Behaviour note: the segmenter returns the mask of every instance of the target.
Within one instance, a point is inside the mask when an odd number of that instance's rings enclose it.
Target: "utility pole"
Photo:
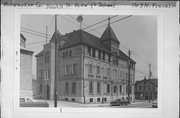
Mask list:
[[[54,107],[57,107],[57,15],[55,15],[55,66],[54,64],[55,68],[55,74],[54,87]]]
[[[45,76],[44,89],[44,98],[46,102],[47,94],[47,88],[46,90],[47,82],[47,70],[45,69]],[[46,48],[47,44],[47,25],[46,28],[46,42],[44,48],[45,57],[46,59],[45,60],[47,61],[47,55],[46,50],[47,46]],[[43,67],[45,68],[47,67]],[[45,63],[46,63],[46,62],[45,61]]]
[[[130,86],[131,88],[130,83],[130,72],[131,60],[130,62],[131,51],[129,49],[128,54],[129,58],[128,63],[128,102],[130,102]]]
[[[151,68],[151,64],[149,64],[149,79],[151,79],[152,73]]]
[[[149,78],[150,80],[152,75],[151,68],[151,64],[149,64]],[[148,96],[149,104],[151,100],[150,95],[150,88],[148,88]]]

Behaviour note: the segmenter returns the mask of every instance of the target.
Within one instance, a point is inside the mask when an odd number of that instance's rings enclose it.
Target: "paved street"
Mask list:
[[[97,104],[99,103],[95,104],[97,103],[89,104],[85,104],[72,102],[64,101],[58,101],[57,103],[58,105],[56,106],[61,107],[105,107],[110,108],[108,107],[115,108],[152,108],[151,103],[150,103],[147,101],[135,101],[135,102],[130,104],[126,106],[112,106],[108,103],[101,104],[103,103]],[[48,102],[50,107],[54,107],[54,101],[52,100],[36,100],[39,101],[44,101]]]

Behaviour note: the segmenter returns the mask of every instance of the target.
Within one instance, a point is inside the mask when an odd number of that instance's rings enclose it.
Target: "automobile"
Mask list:
[[[20,107],[49,107],[49,104],[46,102],[40,102],[28,97],[21,97],[20,100]]]
[[[152,106],[153,108],[157,108],[158,107],[157,103],[157,99],[152,101]]]
[[[110,102],[111,105],[113,106],[117,106],[126,105],[126,106],[131,103],[127,100],[125,99],[117,99],[115,100]]]

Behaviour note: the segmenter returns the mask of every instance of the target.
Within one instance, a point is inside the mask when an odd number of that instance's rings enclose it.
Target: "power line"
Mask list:
[[[61,15],[61,17],[67,20],[73,24],[79,27],[80,26],[67,18]]]
[[[38,31],[35,31],[36,30],[28,29],[28,28],[21,27],[21,29],[24,29],[24,30],[21,30],[22,32],[29,33],[29,34],[33,34],[33,35],[39,36],[44,38],[46,38],[46,36],[42,36],[47,34]],[[80,26],[77,24],[73,22],[65,17],[64,17],[61,15],[63,18],[76,25],[75,25]],[[32,44],[43,43],[44,41],[41,42],[31,43],[26,45],[32,45]],[[117,15],[110,17],[113,18],[116,17]],[[93,27],[95,24],[99,24],[100,22],[93,24]],[[85,28],[89,28],[92,27],[92,25]],[[52,39],[50,37],[47,37],[48,39]],[[107,19],[103,20],[103,22],[106,21]],[[95,32],[101,35],[99,32]],[[73,19],[75,19],[74,17],[71,16]],[[51,36],[52,37],[52,35],[48,35],[48,36]],[[95,29],[92,29],[92,30],[95,30]],[[25,31],[25,30],[28,30],[28,31]],[[38,34],[41,34],[41,35]],[[101,22],[102,22],[102,21]],[[30,32],[29,31],[30,31]]]
[[[127,18],[132,16],[134,15],[131,15],[124,17],[120,19],[113,22],[110,23],[112,24],[118,22]]]
[[[129,16],[124,17],[115,21],[110,23],[111,24],[115,23],[121,20],[123,20],[133,15],[129,15]],[[107,24],[104,25],[99,27],[98,27],[88,31],[89,32],[93,30],[101,28],[107,26]],[[107,20],[106,18],[105,20]],[[110,16],[110,18],[111,18],[111,17]],[[104,21],[104,20],[103,19],[103,21]]]
[[[32,45],[36,44],[45,43],[47,41],[38,41],[40,42],[29,43],[25,45]]]
[[[99,31],[95,30],[94,32],[101,36],[102,35]],[[68,15],[69,17],[75,20],[77,19],[73,17],[74,16]],[[82,23],[84,26],[89,27],[87,24],[83,23]],[[83,27],[83,29],[84,29],[84,28]]]
[[[37,34],[36,34],[32,32],[21,30],[21,32],[27,33],[41,37],[46,38],[46,36],[41,35]],[[47,37],[48,39],[52,39],[48,37]]]
[[[134,51],[131,50],[133,53],[133,55],[135,55],[145,62],[148,66],[150,63],[153,67],[157,68],[157,66],[153,64],[149,61],[143,57],[138,54]],[[119,46],[127,50],[130,50],[129,48],[123,45],[121,45]]]
[[[26,30],[37,33],[44,35],[46,35],[46,34],[41,32],[30,29],[22,27],[20,28],[23,29],[25,31]],[[47,35],[50,36],[52,37],[52,35]]]
[[[42,44],[38,46],[28,47],[26,48],[31,49],[34,48],[32,49],[37,48],[43,46]]]
[[[150,75],[136,68],[135,69],[136,71],[142,74],[148,75],[148,76]]]
[[[94,26],[96,25],[104,22],[107,21],[108,18],[105,19],[101,21],[91,25],[87,27],[83,28],[84,30]],[[109,17],[112,18],[117,17],[119,15],[114,15],[116,16]],[[93,28],[93,30],[94,30],[94,29]]]

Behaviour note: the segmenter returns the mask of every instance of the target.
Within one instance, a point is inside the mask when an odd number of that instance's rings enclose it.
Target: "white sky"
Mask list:
[[[123,52],[127,54],[128,52],[128,47],[132,52],[132,56],[131,54],[132,59],[136,61],[136,80],[140,80],[144,78],[144,76],[148,76],[149,70],[149,63],[153,64],[151,68],[152,72],[152,77],[157,77],[157,17],[155,16],[132,16],[125,19],[115,23],[111,24],[111,26],[116,35],[120,42],[120,48]],[[46,33],[46,25],[48,28],[48,35],[52,35],[54,31],[54,15],[22,15],[21,20],[21,27],[27,28],[33,30],[44,33]],[[26,47],[31,50],[34,51],[33,60],[33,74],[36,75],[36,61],[34,56],[38,53],[43,49],[43,44],[45,44],[45,38],[30,34],[29,33],[21,32],[26,38],[27,39],[26,43]],[[57,23],[58,21],[58,25],[57,27],[61,34],[65,34],[79,29],[79,23],[75,20],[77,16],[63,15],[64,16],[60,15],[58,17]],[[95,23],[96,23],[109,17],[110,16],[106,16],[102,15],[100,16],[94,15],[83,15],[83,28]],[[101,36],[106,27],[107,26],[88,32],[91,33],[99,37]],[[108,23],[108,21],[107,21],[100,24],[85,30],[86,31],[102,26]],[[115,21],[121,18],[126,17],[124,16],[118,16],[111,19],[111,22]],[[42,42],[40,41],[44,41],[44,43],[36,43],[37,42]],[[28,31],[27,30],[20,28],[24,31]],[[34,44],[28,45],[31,43],[35,43],[37,44]]]

